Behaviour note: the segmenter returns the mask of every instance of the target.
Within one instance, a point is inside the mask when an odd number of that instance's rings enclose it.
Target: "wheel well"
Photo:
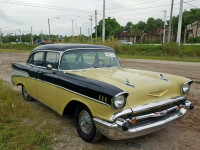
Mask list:
[[[75,113],[76,108],[81,105],[82,105],[88,108],[89,109],[86,105],[76,100],[72,100],[74,101],[69,102],[65,108],[63,112],[63,115],[69,115],[67,114],[72,115],[76,114]]]
[[[23,84],[22,83],[18,83],[17,86],[23,86]]]

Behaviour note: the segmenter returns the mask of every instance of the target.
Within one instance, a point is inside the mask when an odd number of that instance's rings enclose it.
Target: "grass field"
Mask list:
[[[35,149],[50,150],[49,146],[51,143],[50,135],[53,129],[53,125],[49,124],[48,122],[46,123],[41,124],[40,122],[45,118],[44,114],[38,114],[37,110],[35,110],[31,107],[30,103],[26,102],[22,99],[21,94],[18,92],[13,90],[11,86],[7,85],[7,83],[1,80],[0,81],[0,135],[0,149],[3,150],[9,150],[13,149],[17,150],[28,149],[30,150]],[[40,116],[39,118],[37,117]]]
[[[200,62],[200,58],[189,58],[185,57],[187,58],[172,57],[166,57],[168,56],[163,57],[162,55],[162,57],[158,56],[145,56],[131,55],[124,55],[118,54],[117,56],[121,58],[136,59],[144,59],[157,60],[161,60],[176,61],[191,62]]]
[[[178,61],[195,62],[200,62],[200,45],[183,45],[179,46],[175,43],[159,45],[146,44],[130,45],[122,45],[118,43],[115,39],[110,39],[106,40],[105,45],[111,47],[116,50],[116,54],[117,53],[119,57],[135,59],[144,59],[165,60]],[[30,53],[32,49],[33,49],[39,45],[34,45],[14,44],[1,44],[0,47],[0,52],[4,52],[25,53]],[[95,43],[98,44],[102,44],[100,43]]]

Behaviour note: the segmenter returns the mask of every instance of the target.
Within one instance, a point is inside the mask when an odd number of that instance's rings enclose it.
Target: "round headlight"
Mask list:
[[[121,109],[125,106],[126,102],[126,99],[128,95],[128,93],[124,93],[126,92],[122,93],[121,93],[113,98],[112,103],[112,107],[115,109]]]
[[[187,94],[189,92],[190,88],[190,84],[188,83],[184,83],[186,84],[183,84],[182,88],[182,92],[183,94]]]

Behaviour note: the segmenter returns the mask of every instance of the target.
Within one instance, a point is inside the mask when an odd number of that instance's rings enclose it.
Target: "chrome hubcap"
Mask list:
[[[92,123],[91,118],[88,112],[84,110],[82,110],[79,115],[79,124],[82,131],[87,135],[91,132],[92,128]]]

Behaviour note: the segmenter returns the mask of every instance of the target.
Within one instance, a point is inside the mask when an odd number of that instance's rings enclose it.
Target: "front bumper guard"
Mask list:
[[[187,101],[186,105],[179,110],[174,114],[162,120],[157,121],[152,123],[149,123],[134,127],[130,127],[127,122],[126,120],[120,120],[120,118],[115,120],[113,123],[102,120],[98,118],[94,118],[94,120],[96,127],[98,130],[100,132],[108,138],[113,140],[117,140],[128,139],[137,137],[151,133],[161,129],[165,127],[171,123],[178,120],[184,116],[186,114],[187,110],[186,108],[192,109],[194,108],[191,102]]]

